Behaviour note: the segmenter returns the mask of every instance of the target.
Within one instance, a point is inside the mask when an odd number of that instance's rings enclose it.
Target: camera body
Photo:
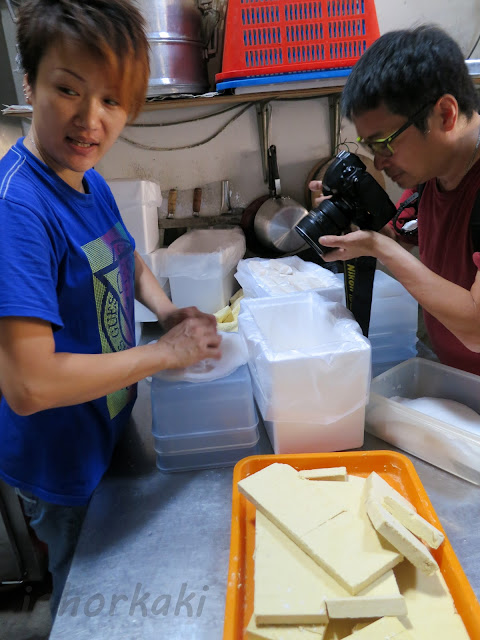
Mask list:
[[[395,206],[383,189],[367,170],[365,164],[354,154],[347,151],[341,151],[327,170],[323,180],[323,194],[332,198],[322,201],[318,208],[311,209],[294,228],[314,250],[321,255],[333,249],[320,245],[319,238],[324,235],[340,235],[349,230],[352,223],[363,229],[378,231],[397,214]]]

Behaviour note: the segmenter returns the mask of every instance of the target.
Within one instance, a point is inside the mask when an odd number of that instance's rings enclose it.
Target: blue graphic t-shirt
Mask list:
[[[103,178],[93,169],[86,172],[84,182],[87,193],[81,194],[69,186],[25,148],[21,138],[0,161],[0,317],[11,316],[38,318],[52,323],[57,352],[91,354],[117,352],[134,346],[134,241],[126,229],[109,188]],[[72,506],[86,503],[109,465],[114,448],[131,412],[136,395],[136,386],[130,386],[88,403],[42,411],[29,416],[20,416],[11,410],[3,397],[0,403],[0,476],[9,484],[31,492],[52,503]]]

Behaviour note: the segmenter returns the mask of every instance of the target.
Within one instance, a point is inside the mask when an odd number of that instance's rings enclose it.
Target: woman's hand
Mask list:
[[[191,306],[192,307],[179,308],[175,308],[162,316],[161,323],[164,329],[168,331],[188,318],[200,318],[205,320],[210,323],[213,329],[216,329],[217,322],[215,316],[212,314],[207,314],[199,310],[197,307]]]
[[[193,307],[181,309],[170,319],[176,322],[168,332],[158,340],[157,344],[161,347],[165,358],[163,368],[185,368],[207,358],[220,359],[221,355],[221,337],[216,330],[216,321],[214,317],[199,311]],[[194,308],[197,313],[192,313]],[[215,322],[210,321],[213,317]]]

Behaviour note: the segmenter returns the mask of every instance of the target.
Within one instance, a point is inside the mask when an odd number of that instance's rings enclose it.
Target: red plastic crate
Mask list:
[[[288,0],[229,0],[226,20],[222,72],[216,75],[216,82],[234,78],[352,67],[368,47],[380,35],[374,0],[310,0],[299,2]]]

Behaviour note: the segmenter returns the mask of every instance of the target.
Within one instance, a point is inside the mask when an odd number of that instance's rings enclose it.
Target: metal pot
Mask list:
[[[308,213],[306,208],[290,197],[281,195],[281,187],[277,162],[275,145],[271,145],[268,150],[268,169],[270,198],[262,204],[255,215],[254,224],[255,234],[264,245],[284,253],[294,253],[306,246],[304,240],[295,230],[295,225]]]
[[[150,57],[151,71],[147,95],[149,97],[166,94],[183,93],[203,93],[208,90],[209,84],[206,63],[206,57],[202,26],[202,15],[196,0],[139,0],[139,6],[147,25],[147,35],[151,50]]]

